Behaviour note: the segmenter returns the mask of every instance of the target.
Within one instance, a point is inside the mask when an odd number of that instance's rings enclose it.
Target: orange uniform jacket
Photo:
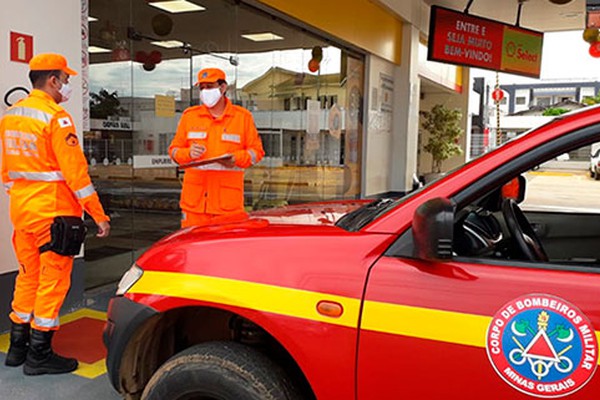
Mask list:
[[[24,229],[33,224],[62,215],[81,216],[83,207],[96,222],[108,221],[88,173],[88,166],[77,137],[72,117],[45,92],[34,89],[29,96],[8,109],[0,122],[0,133],[2,140],[2,180],[6,189],[10,195],[10,215],[15,229]]]
[[[225,154],[233,154],[235,158],[235,166],[229,169],[218,162],[185,169],[180,205],[183,211],[199,214],[212,214],[217,215],[244,212],[243,192],[244,188],[244,169],[253,165],[260,161],[265,154],[252,115],[248,110],[233,104],[226,98],[226,107],[223,114],[215,119],[204,105],[187,108],[182,116],[175,136],[169,149],[170,156],[178,164],[184,164],[193,161],[190,157],[190,145],[195,142],[206,147],[206,151],[200,159],[216,157]]]

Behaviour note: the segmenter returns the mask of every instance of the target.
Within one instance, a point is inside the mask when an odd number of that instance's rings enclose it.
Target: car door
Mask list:
[[[433,215],[431,228],[426,236],[418,232],[417,211],[411,225],[370,269],[363,300],[357,359],[357,399],[509,399],[546,398],[591,399],[600,394],[600,376],[597,372],[600,331],[600,264],[579,255],[596,253],[600,237],[595,242],[582,229],[589,225],[584,214],[546,213],[546,218],[532,221],[549,229],[553,233],[544,237],[549,261],[524,261],[511,250],[511,236],[504,235],[504,245],[482,255],[460,255],[452,246],[447,258],[423,256],[419,244],[423,237],[442,237],[431,242],[440,248],[452,242],[439,232],[456,233],[456,216],[489,193],[499,193],[503,184],[524,173],[537,162],[572,149],[574,141],[588,138],[575,133],[557,143],[539,146],[528,153],[521,154],[454,193],[446,202],[451,206],[450,227],[443,225],[441,215]],[[440,189],[458,185],[450,175]],[[498,215],[500,209],[492,207],[489,211]],[[548,186],[556,193],[557,183]],[[562,230],[560,222],[570,221]]]
[[[600,271],[556,268],[508,262],[492,264],[466,260],[443,262],[431,262],[394,256],[390,253],[381,258],[372,269],[366,290],[360,332],[358,363],[358,399],[428,399],[449,398],[472,399],[524,399],[533,396],[551,397],[571,393],[568,398],[588,399],[600,393],[600,376],[594,374],[597,364],[597,340],[600,323]],[[573,334],[573,338],[565,343],[558,340],[569,338],[556,335],[537,336],[543,322],[536,321],[544,311],[548,317],[546,331],[564,329]],[[530,325],[531,331],[513,330],[526,324]],[[527,348],[526,363],[519,365]]]

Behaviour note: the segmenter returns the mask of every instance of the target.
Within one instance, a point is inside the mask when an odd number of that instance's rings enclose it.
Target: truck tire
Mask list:
[[[247,400],[298,400],[302,398],[296,391],[291,381],[283,369],[266,356],[254,349],[235,342],[208,342],[194,346],[175,355],[159,368],[147,384],[142,395],[142,400]]]

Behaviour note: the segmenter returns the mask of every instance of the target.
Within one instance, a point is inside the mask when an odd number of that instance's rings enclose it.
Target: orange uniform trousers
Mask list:
[[[228,214],[214,214],[200,213],[182,212],[181,228],[193,226],[206,226],[211,225],[233,223],[247,220],[249,217],[247,213],[243,212]]]
[[[47,251],[40,254],[39,247],[49,242],[51,237],[50,228],[53,220],[46,220],[35,224],[26,229],[16,229],[13,234],[13,244],[20,267],[15,283],[15,287],[10,318],[14,323],[30,323],[33,328],[44,331],[55,330],[59,328],[59,312],[70,286],[73,257],[60,255],[51,251]]]

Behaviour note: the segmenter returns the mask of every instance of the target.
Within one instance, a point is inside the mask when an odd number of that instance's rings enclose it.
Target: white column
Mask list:
[[[412,185],[412,176],[416,173],[417,167],[418,136],[419,126],[419,109],[420,81],[418,73],[419,30],[407,22],[403,27],[402,52],[401,65],[395,68],[394,77],[395,86],[394,91],[394,99],[393,134],[391,150],[391,161],[390,190],[401,191],[410,189]]]

